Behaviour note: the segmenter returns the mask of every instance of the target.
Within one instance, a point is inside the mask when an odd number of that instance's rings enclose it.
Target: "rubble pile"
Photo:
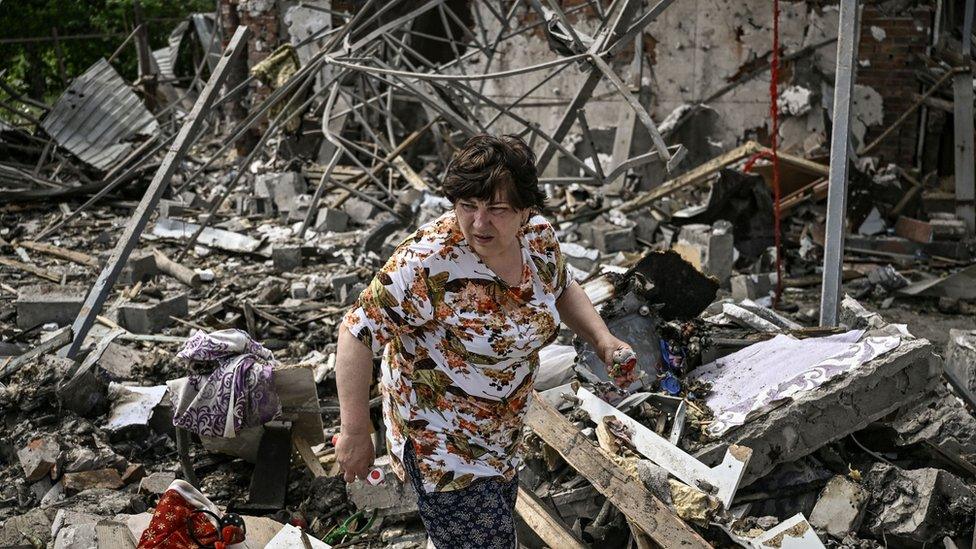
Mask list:
[[[818,2],[790,2],[779,109],[784,118],[775,167],[763,110],[744,100],[741,113],[722,98],[765,88],[766,3],[750,1],[735,17],[758,18],[729,41],[763,51],[734,67],[718,53],[714,69],[732,71],[722,88],[674,101],[686,75],[673,66],[684,47],[708,50],[699,41],[674,50],[665,38],[692,19],[688,6],[637,2],[303,2],[296,4],[220,0],[219,6],[246,15],[240,28],[222,14],[194,14],[174,27],[168,47],[153,51],[152,77],[130,85],[103,59],[78,76],[38,121],[0,128],[0,547],[134,547],[173,498],[244,521],[247,547],[426,547],[412,486],[398,481],[384,448],[379,393],[370,394],[378,455],[369,482],[344,483],[330,442],[340,426],[335,378],[336,336],[344,314],[400,241],[453,206],[437,192],[447,163],[464,138],[482,132],[522,134],[537,153],[540,179],[568,266],[614,334],[636,350],[636,371],[622,383],[589,345],[566,330],[543,352],[525,425],[518,505],[520,543],[526,547],[908,547],[972,545],[976,513],[976,273],[971,204],[943,133],[953,125],[950,79],[971,69],[957,52],[960,28],[939,28],[928,2],[891,1],[866,8],[861,41],[868,56],[892,40],[905,12],[934,34],[910,87],[924,126],[902,117],[867,82],[854,93],[857,112],[841,265],[829,265],[830,119],[838,9]],[[835,267],[843,280],[838,326],[821,325],[822,280]],[[903,139],[913,130],[909,161],[886,140]],[[171,62],[191,49],[199,64],[188,68]],[[264,41],[281,24],[283,39]]]

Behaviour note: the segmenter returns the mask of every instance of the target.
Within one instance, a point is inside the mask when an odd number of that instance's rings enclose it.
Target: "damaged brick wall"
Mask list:
[[[918,7],[905,14],[893,15],[876,6],[865,6],[862,15],[857,82],[875,89],[882,96],[884,107],[884,120],[882,124],[869,130],[865,140],[870,143],[916,102],[915,93],[923,93],[916,76],[915,67],[919,62],[917,55],[924,52],[929,40],[929,34],[932,22],[932,13],[930,7]],[[919,126],[919,115],[910,117],[872,153],[884,162],[893,162],[902,166],[911,166],[914,162]]]

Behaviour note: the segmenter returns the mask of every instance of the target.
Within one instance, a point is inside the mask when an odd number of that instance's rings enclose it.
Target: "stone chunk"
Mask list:
[[[35,482],[47,475],[57,464],[60,453],[60,447],[55,440],[48,438],[39,438],[33,440],[18,451],[17,455],[28,482]]]
[[[62,480],[66,490],[73,493],[95,488],[100,488],[114,490],[122,487],[124,484],[118,471],[112,468],[94,470],[71,473],[65,473]]]
[[[825,530],[828,534],[842,540],[846,535],[854,533],[860,528],[867,502],[870,496],[864,488],[842,476],[835,476],[827,484],[820,496],[810,516],[809,521],[814,527]]]
[[[27,329],[40,325],[51,323],[55,323],[59,326],[66,326],[75,320],[83,304],[87,288],[78,286],[63,286],[51,284],[26,286],[18,289],[18,296],[14,304],[17,314],[17,327],[21,329]]]
[[[972,531],[973,514],[976,509],[976,497],[971,489],[960,479],[947,471],[931,468],[905,470],[883,463],[875,463],[865,475],[865,482],[872,494],[867,515],[869,521],[867,527],[873,534],[890,542],[915,546],[932,544],[946,536],[955,536]]]
[[[185,292],[160,300],[153,300],[149,302],[131,302],[123,304],[119,309],[120,324],[131,332],[141,334],[154,334],[171,325],[173,321],[170,317],[182,318],[188,314],[188,296]]]
[[[176,478],[175,473],[169,472],[155,472],[142,479],[139,485],[139,493],[148,494],[160,494],[164,493]]]

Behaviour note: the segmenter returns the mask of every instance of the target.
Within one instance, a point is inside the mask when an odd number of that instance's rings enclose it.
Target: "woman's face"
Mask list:
[[[473,198],[458,200],[455,206],[456,215],[462,232],[466,240],[481,258],[498,257],[515,245],[519,229],[527,220],[529,211],[516,209],[508,202],[500,198],[489,201]]]

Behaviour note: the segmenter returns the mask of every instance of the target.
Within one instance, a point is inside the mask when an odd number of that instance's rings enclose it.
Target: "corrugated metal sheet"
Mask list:
[[[188,21],[184,20],[177,25],[171,32],[167,41],[169,46],[153,51],[152,53],[159,70],[159,74],[165,79],[175,79],[174,68],[182,40],[188,29],[189,25]]]
[[[168,38],[168,46],[152,52],[161,76],[166,79],[175,79],[175,65],[183,40],[190,28],[191,23],[202,53],[207,53],[206,48],[211,46],[206,58],[209,69],[214,69],[222,54],[219,36],[211,42],[214,29],[213,14],[198,13],[189,15],[187,20],[182,21],[173,29]]]
[[[40,124],[59,145],[90,165],[106,171],[137,145],[127,142],[137,134],[151,135],[158,131],[158,124],[139,98],[106,60],[101,59],[80,76],[75,79]]]

